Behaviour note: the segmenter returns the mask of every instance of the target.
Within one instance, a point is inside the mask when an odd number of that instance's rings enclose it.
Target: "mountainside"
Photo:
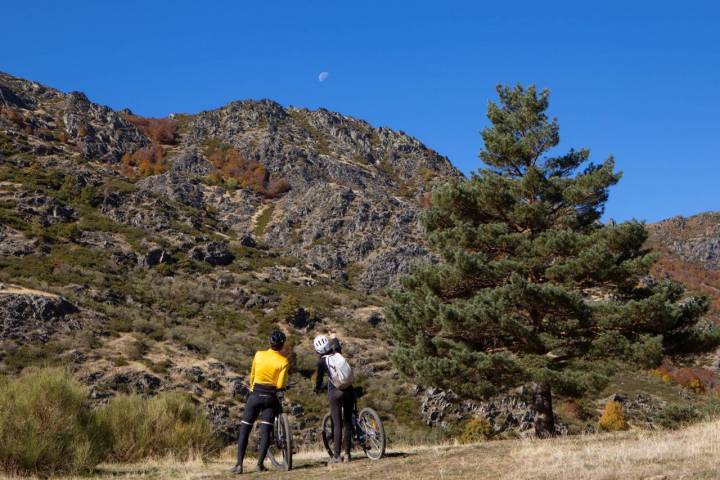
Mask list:
[[[306,259],[311,265],[344,279],[352,271],[356,285],[367,290],[378,290],[392,283],[412,260],[429,257],[420,239],[417,217],[423,197],[437,180],[461,176],[448,160],[407,135],[322,109],[315,111],[283,107],[269,100],[233,102],[222,108],[193,115],[177,115],[163,122],[140,118],[127,111],[119,113],[90,102],[81,92],[67,94],[3,74],[0,78],[0,103],[3,107],[3,149],[48,157],[62,156],[77,164],[79,159],[103,164],[87,166],[81,174],[114,174],[124,154],[162,148],[162,168],[151,170],[155,177],[139,184],[141,195],[154,193],[191,207],[211,211],[220,231],[230,230],[240,234],[254,232],[278,250]],[[135,226],[157,231],[167,225],[157,223],[159,218],[138,219]],[[222,171],[226,185],[214,185],[202,179],[215,171]],[[274,189],[281,183],[286,193],[268,195],[267,185]],[[248,164],[253,169],[257,163],[263,172],[245,171]],[[167,129],[163,133],[152,129],[156,123]],[[262,188],[234,188],[244,183]],[[265,212],[261,228],[255,221]],[[253,176],[266,176],[257,183]]]
[[[301,437],[311,436],[323,412],[323,398],[311,395],[314,356],[308,341],[320,331],[336,330],[356,364],[360,381],[377,405],[400,430],[413,423],[419,407],[388,361],[387,346],[380,333],[382,294],[412,262],[433,258],[423,242],[418,217],[432,185],[460,175],[446,159],[405,134],[328,111],[285,108],[273,101],[241,101],[210,111],[155,120],[94,104],[81,93],[66,93],[0,73],[0,371],[12,374],[29,365],[68,364],[99,402],[121,391],[148,393],[177,389],[188,392],[205,405],[217,429],[231,441],[246,391],[245,376],[254,350],[264,345],[269,332],[278,326],[288,332],[295,347],[291,409]]]
[[[657,276],[666,276],[686,283],[691,289],[708,295],[712,301],[711,317],[720,322],[720,212],[707,212],[690,217],[674,217],[648,226],[650,235],[648,244],[663,254],[654,271]]]
[[[121,392],[155,393],[166,390],[182,390],[204,405],[217,431],[229,442],[236,436],[253,351],[264,346],[273,328],[289,333],[293,371],[288,405],[299,442],[314,442],[326,404],[323,396],[313,396],[311,379],[316,360],[309,341],[320,332],[336,331],[353,363],[359,384],[369,394],[363,400],[383,413],[392,441],[427,441],[441,429],[455,435],[461,422],[482,416],[497,435],[531,432],[534,412],[520,394],[479,402],[464,401],[453,394],[404,382],[388,359],[389,346],[382,331],[384,292],[415,261],[433,261],[418,220],[433,185],[462,176],[447,160],[410,136],[336,113],[284,107],[270,100],[234,102],[212,111],[152,119],[94,104],[81,93],[66,93],[0,73],[0,374],[12,375],[32,365],[66,365],[87,386],[98,404]],[[693,289],[715,295],[720,287],[718,248],[719,216],[709,214],[688,219],[672,219],[650,226],[650,243],[664,253],[655,275],[669,275],[689,283]],[[586,403],[558,398],[559,432],[593,431],[607,397],[623,391],[629,414],[639,425],[652,425],[650,418],[671,402],[702,402],[685,398],[685,390],[641,376],[617,383]]]

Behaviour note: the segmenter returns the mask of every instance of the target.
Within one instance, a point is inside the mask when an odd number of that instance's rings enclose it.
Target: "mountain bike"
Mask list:
[[[358,412],[357,407],[357,399],[363,395],[360,389],[355,389],[354,396],[352,422],[352,431],[351,438],[352,446],[360,446],[363,450],[366,456],[371,460],[378,460],[384,456],[386,447],[386,437],[383,424],[379,415],[375,410],[369,407],[365,407]],[[334,457],[333,446],[333,421],[330,413],[327,413],[323,420],[321,433],[323,444],[330,457]]]
[[[278,399],[281,406],[281,413],[276,416],[271,434],[270,444],[267,455],[274,467],[281,470],[288,471],[292,469],[293,439],[288,416],[285,412],[285,402],[284,393],[287,388],[277,392]]]

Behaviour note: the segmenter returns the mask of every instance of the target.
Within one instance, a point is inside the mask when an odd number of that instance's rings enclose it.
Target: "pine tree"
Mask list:
[[[523,385],[529,386],[536,412],[535,432],[542,437],[554,432],[551,392],[574,396],[602,386],[617,365],[652,366],[681,345],[710,345],[693,327],[709,306],[705,298],[687,298],[681,284],[655,281],[647,274],[658,256],[644,247],[647,236],[644,224],[636,221],[605,225],[600,222],[609,189],[619,181],[612,157],[600,164],[589,163],[588,149],[573,150],[558,156],[551,155],[559,142],[559,124],[546,115],[549,91],[518,87],[498,86],[499,103],[489,103],[487,114],[491,125],[480,132],[485,146],[479,155],[485,165],[469,178],[451,182],[433,191],[432,204],[423,217],[430,245],[442,256],[442,262],[417,267],[401,281],[402,289],[394,293],[387,307],[389,331],[395,345],[392,358],[399,371],[415,382],[452,390],[464,397],[480,399]]]

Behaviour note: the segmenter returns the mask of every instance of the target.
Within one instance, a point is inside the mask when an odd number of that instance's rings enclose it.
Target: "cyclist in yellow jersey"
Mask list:
[[[280,412],[280,403],[277,397],[277,391],[284,388],[287,380],[289,361],[280,352],[286,340],[285,335],[280,331],[275,330],[270,337],[270,349],[256,352],[252,365],[249,378],[249,384],[251,392],[246,403],[243,419],[241,423],[238,441],[237,464],[231,469],[231,473],[243,474],[243,462],[250,432],[255,421],[260,417],[261,423],[261,435],[258,462],[258,471],[266,471],[263,463],[269,447],[270,436],[275,418]]]

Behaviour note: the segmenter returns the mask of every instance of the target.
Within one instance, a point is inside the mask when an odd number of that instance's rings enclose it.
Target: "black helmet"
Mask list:
[[[280,349],[284,344],[286,340],[286,337],[284,333],[278,330],[272,332],[270,339],[270,344],[273,349]]]

